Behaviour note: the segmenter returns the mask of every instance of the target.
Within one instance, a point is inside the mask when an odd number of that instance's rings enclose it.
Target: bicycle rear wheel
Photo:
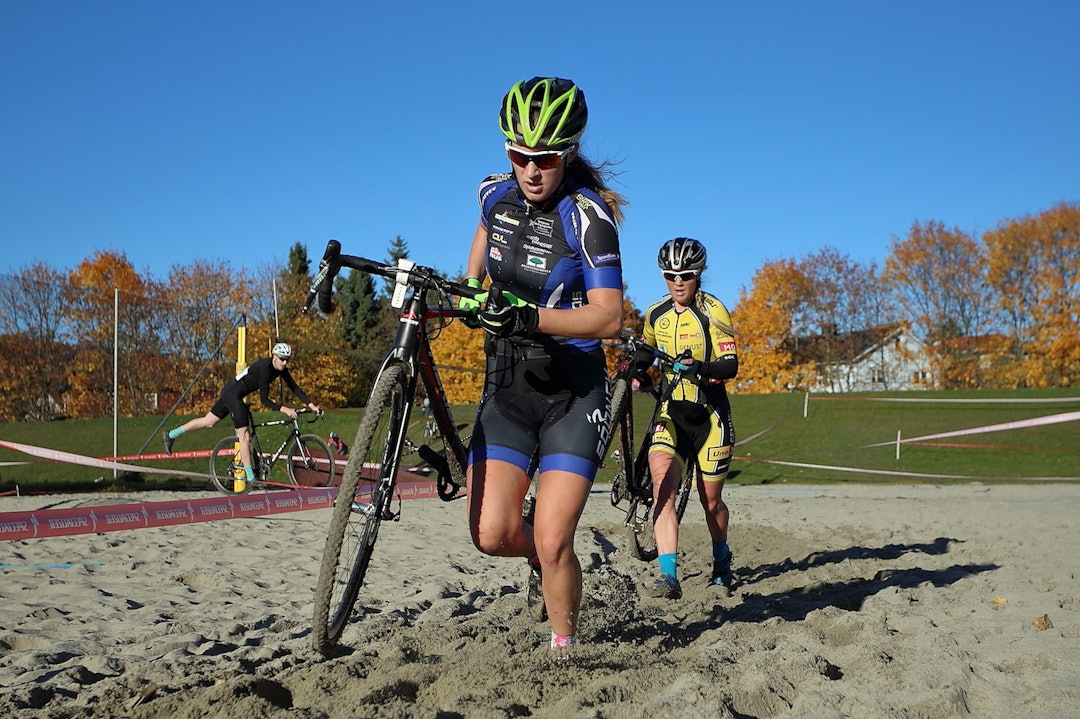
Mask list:
[[[627,520],[627,530],[631,551],[634,557],[645,562],[654,560],[658,555],[652,525],[652,501],[638,498],[631,498],[631,510]]]
[[[629,496],[629,488],[636,485],[633,479],[633,468],[635,453],[633,445],[634,436],[632,404],[630,394],[630,388],[627,380],[620,378],[613,383],[611,399],[611,422],[607,444],[609,450],[616,435],[618,436],[617,454],[613,451],[610,458],[615,464],[616,473],[612,478],[610,492],[611,505],[616,506]]]
[[[389,510],[395,486],[407,410],[407,378],[403,366],[391,366],[378,377],[361,420],[341,482],[329,528],[316,587],[312,637],[314,648],[325,655],[332,653],[351,615],[366,574],[382,520],[391,517]]]
[[[213,481],[216,488],[223,493],[233,495],[245,494],[251,491],[253,483],[246,481],[246,473],[237,449],[237,440],[235,436],[222,438],[213,449],[210,456],[210,468]],[[235,484],[239,481],[243,481],[243,488],[238,490]],[[254,457],[256,453],[256,445],[252,444],[250,448]]]
[[[335,456],[324,440],[314,435],[301,435],[290,447],[287,456],[287,473],[292,483],[305,486],[328,487],[332,485],[335,473]]]

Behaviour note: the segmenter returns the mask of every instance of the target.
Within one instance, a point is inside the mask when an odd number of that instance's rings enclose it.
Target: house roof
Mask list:
[[[887,323],[871,328],[848,332],[802,336],[788,343],[794,362],[798,364],[813,362],[820,364],[856,364],[869,354],[894,341],[904,333],[904,323]]]

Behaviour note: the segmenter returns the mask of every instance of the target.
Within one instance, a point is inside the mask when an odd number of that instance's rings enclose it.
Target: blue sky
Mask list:
[[[732,306],[763,263],[833,247],[861,262],[883,261],[892,238],[905,236],[914,221],[936,220],[978,235],[1000,222],[1080,199],[1080,4],[1070,0],[982,1],[603,2],[534,4],[458,2],[373,3],[292,1],[4,0],[0,5],[0,274],[41,261],[69,270],[97,250],[121,250],[137,269],[163,279],[173,264],[225,260],[238,269],[285,262],[290,246],[301,241],[315,260],[330,237],[341,240],[346,252],[382,259],[395,236],[404,237],[414,260],[454,273],[461,269],[477,218],[476,187],[485,174],[508,169],[496,120],[500,99],[513,82],[536,75],[568,76],[585,89],[591,112],[583,150],[591,159],[617,162],[614,186],[631,201],[621,233],[628,293],[641,309],[664,291],[654,258],[662,241],[681,234],[705,241],[711,258],[704,286]]]

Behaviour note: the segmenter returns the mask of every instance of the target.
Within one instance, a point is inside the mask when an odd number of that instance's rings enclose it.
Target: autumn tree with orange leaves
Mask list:
[[[61,401],[67,388],[67,373],[73,354],[69,345],[68,299],[65,275],[43,263],[37,263],[0,282],[0,421],[43,420],[65,413]]]
[[[793,343],[797,336],[795,321],[804,306],[808,289],[807,276],[794,260],[777,260],[766,264],[754,274],[750,291],[740,288],[739,299],[732,311],[732,319],[738,334],[739,374],[730,385],[735,391],[764,393],[783,392],[806,387],[814,371],[813,364],[796,366],[793,360],[796,347]]]
[[[984,236],[987,253],[987,280],[997,297],[996,303],[1005,337],[990,371],[992,383],[997,386],[1018,387],[1068,386],[1080,379],[1080,205],[1063,203],[1037,216],[1028,216],[1003,222]]]
[[[992,311],[992,301],[985,270],[986,264],[979,245],[972,237],[958,228],[947,228],[940,222],[931,221],[924,223],[914,222],[906,238],[894,238],[886,261],[885,280],[898,298],[916,333],[931,349],[931,366],[938,385],[945,388],[971,388],[984,386],[982,356],[984,347],[979,341],[988,330]]]

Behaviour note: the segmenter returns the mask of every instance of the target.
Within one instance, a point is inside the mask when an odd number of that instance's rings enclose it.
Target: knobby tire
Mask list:
[[[616,472],[612,479],[610,493],[613,507],[628,498],[630,489],[636,486],[633,475],[633,468],[635,455],[632,405],[629,394],[630,388],[626,379],[620,378],[613,383],[611,398],[611,424],[609,436],[607,441],[609,449],[617,435],[619,456],[615,466]],[[606,451],[602,460],[608,455]]]
[[[400,457],[404,417],[406,412],[407,377],[403,366],[391,366],[378,377],[361,420],[342,478],[328,531],[315,593],[312,637],[314,648],[326,656],[333,652],[351,615],[367,570],[381,523],[392,499]],[[368,512],[353,511],[353,502],[370,507]],[[362,477],[364,470],[370,475],[374,466],[378,478]],[[364,491],[356,494],[364,478]]]

